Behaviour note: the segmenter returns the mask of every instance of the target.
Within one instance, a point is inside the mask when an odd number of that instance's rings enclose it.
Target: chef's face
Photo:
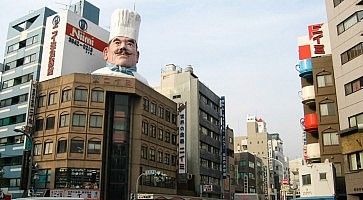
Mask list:
[[[135,66],[138,62],[139,57],[139,53],[137,50],[137,45],[135,40],[127,37],[117,36],[110,41],[109,45],[105,48],[103,52],[105,60],[110,63],[113,64],[125,67],[131,67]]]

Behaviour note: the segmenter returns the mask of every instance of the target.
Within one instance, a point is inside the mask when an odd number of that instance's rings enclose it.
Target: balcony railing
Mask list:
[[[312,113],[310,114],[306,114],[300,121],[301,124],[304,130],[305,131],[310,133],[314,133],[318,131],[318,117],[316,113]]]
[[[311,77],[312,75],[312,63],[311,59],[303,59],[305,60],[301,60],[300,59],[299,64],[296,65],[296,69],[299,73],[299,76],[304,78]]]
[[[321,155],[320,157],[320,147],[319,143],[310,143],[312,144],[307,144],[307,153],[308,159],[320,159]]]
[[[307,86],[303,87],[300,93],[299,93],[302,100],[302,103],[306,105],[309,105],[315,103],[315,94],[314,87],[312,84],[311,86]]]

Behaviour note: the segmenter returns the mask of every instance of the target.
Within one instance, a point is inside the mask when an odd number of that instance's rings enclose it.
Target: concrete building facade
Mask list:
[[[188,180],[184,181],[179,179],[183,183],[178,188],[178,192],[194,195],[213,198],[218,198],[222,197],[223,190],[222,163],[222,139],[220,123],[220,97],[216,95],[213,91],[204,85],[193,72],[193,68],[189,67],[182,69],[173,64],[165,66],[161,74],[161,86],[157,89],[162,94],[179,104],[186,104],[186,131],[185,135],[186,151],[186,171]],[[179,177],[184,177],[181,173]]]
[[[37,190],[49,190],[50,196],[57,197],[71,195],[76,198],[78,194],[85,198],[103,199],[107,200],[118,199],[129,199],[131,194],[140,193],[176,195],[176,181],[177,145],[176,104],[172,101],[135,79],[84,74],[71,74],[39,83],[38,88],[38,102],[36,116],[34,138],[34,161],[38,167],[38,178],[34,180],[33,187]],[[137,185],[138,177],[147,170],[158,170],[165,176],[142,175]]]
[[[344,156],[344,167],[342,167],[345,176],[347,199],[363,199],[363,184],[361,180],[363,179],[363,167],[362,163],[363,157],[363,148],[362,144],[363,138],[362,130],[363,118],[363,56],[363,49],[362,34],[363,26],[362,22],[363,18],[363,0],[358,0],[331,1],[325,0],[329,28],[331,45],[332,49],[332,57],[335,79],[339,120],[341,147],[342,152]]]
[[[14,129],[18,129],[27,124],[31,82],[38,79],[39,74],[44,38],[45,26],[46,18],[56,12],[47,8],[43,8],[26,15],[9,23],[7,38],[5,46],[4,64],[0,70],[2,71],[1,77],[0,100],[0,134],[1,154],[0,158],[2,165],[3,174],[1,178],[1,186],[6,193],[10,194],[14,197],[19,197],[22,192],[20,189],[21,183],[22,163],[25,137],[20,133],[14,132]]]

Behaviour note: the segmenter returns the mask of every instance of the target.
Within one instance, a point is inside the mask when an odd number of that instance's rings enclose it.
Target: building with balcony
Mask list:
[[[248,151],[247,144],[248,146],[247,136],[235,136],[234,139],[234,152],[237,153],[246,152]]]
[[[142,176],[139,182],[138,193],[154,193],[172,195],[176,194],[177,133],[177,112],[175,103],[146,85],[133,78],[128,78],[82,74],[71,74],[38,83],[38,103],[36,111],[35,129],[33,137],[34,147],[34,161],[38,167],[37,177],[32,184],[36,190],[50,190],[50,195],[55,197],[82,194],[80,197],[111,200],[116,199],[130,199],[130,194],[136,192],[136,183],[139,175],[146,170],[155,170],[160,171],[167,175],[166,177]]]
[[[223,179],[228,178],[223,176],[227,171],[227,165],[222,163],[222,159],[228,160],[227,154],[223,153],[222,145],[227,146],[225,139],[226,137],[222,135],[221,128],[221,121],[223,117],[220,113],[221,105],[221,98],[210,89],[203,84],[193,72],[193,67],[187,67],[183,69],[173,64],[169,64],[162,70],[161,77],[161,85],[157,90],[162,94],[171,99],[180,105],[182,104],[186,105],[185,146],[185,169],[181,170],[179,165],[178,188],[178,193],[213,198],[221,198],[223,191]]]
[[[342,169],[345,176],[347,199],[363,199],[363,182],[358,180],[363,180],[362,150],[363,152],[362,142],[363,138],[361,129],[363,122],[363,46],[362,38],[363,20],[363,0],[353,0],[335,1],[325,0],[329,29],[332,51],[332,60],[334,72],[334,79],[336,87],[337,100],[339,120],[339,133],[341,145],[341,150],[344,156],[344,162]]]
[[[326,24],[315,24],[308,27],[309,37],[299,37],[299,65],[306,64],[310,67],[301,67],[305,69],[309,68],[312,72],[308,75],[301,77],[302,71],[299,70],[301,81],[302,90],[300,91],[304,113],[304,118],[301,119],[301,124],[305,135],[304,152],[304,159],[307,164],[324,162],[327,161],[333,163],[335,172],[334,180],[336,183],[334,190],[338,199],[344,199],[345,195],[344,174],[342,173],[343,165],[343,158],[339,144],[339,118],[337,106],[336,87],[334,80],[335,75],[333,70],[332,57],[330,53],[330,44],[325,39],[330,37]],[[320,44],[316,44],[317,40],[313,38],[322,36]],[[318,45],[324,50],[316,49]],[[316,36],[316,34],[321,34],[320,36]]]

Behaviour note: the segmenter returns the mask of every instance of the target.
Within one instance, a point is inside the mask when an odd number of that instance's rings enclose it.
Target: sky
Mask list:
[[[161,69],[167,64],[174,64],[183,68],[189,65],[193,66],[194,72],[202,82],[219,96],[226,96],[226,122],[234,131],[235,136],[246,135],[246,120],[248,115],[253,115],[266,121],[268,133],[279,133],[284,143],[284,152],[291,160],[302,156],[302,130],[299,122],[303,115],[303,107],[298,93],[301,89],[300,78],[295,68],[298,61],[297,37],[307,35],[307,26],[327,21],[324,0],[175,0],[120,0],[116,1],[94,0],[87,0],[100,8],[100,26],[108,30],[110,22],[111,13],[117,8],[124,8],[133,9],[135,3],[136,10],[142,17],[138,43],[140,54],[140,59],[138,65],[138,72],[148,79],[149,85],[156,86],[160,84]],[[76,0],[0,0],[2,10],[0,20],[0,58],[3,62],[8,23],[29,13],[45,6],[57,11],[65,10],[68,5],[76,3]]]

